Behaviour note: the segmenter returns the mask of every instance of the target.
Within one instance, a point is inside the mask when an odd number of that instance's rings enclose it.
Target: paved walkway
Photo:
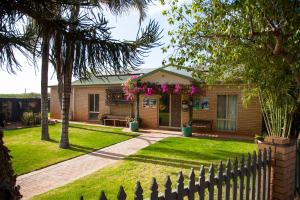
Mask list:
[[[156,142],[165,138],[170,137],[178,136],[178,134],[159,133],[143,133],[139,136],[135,138],[101,149],[97,151],[62,162],[27,174],[22,175],[17,178],[17,184],[21,186],[21,194],[23,195],[23,199],[28,199],[36,195],[41,194],[58,187],[62,186],[94,172],[107,166],[112,164],[125,157],[135,153],[139,150],[148,146]]]

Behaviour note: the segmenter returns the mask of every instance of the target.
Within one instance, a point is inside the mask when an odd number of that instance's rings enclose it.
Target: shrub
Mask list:
[[[23,125],[29,126],[36,125],[41,123],[41,114],[39,113],[28,112],[24,112],[21,120]]]

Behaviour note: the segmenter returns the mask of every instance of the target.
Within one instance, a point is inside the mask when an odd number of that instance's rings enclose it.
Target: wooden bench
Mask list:
[[[127,124],[126,116],[109,115],[108,116],[107,114],[103,120],[105,126],[106,124],[107,126],[107,122],[112,122],[112,125],[115,126],[120,126],[121,124],[125,124],[125,127],[128,127],[128,122]]]
[[[203,128],[208,130],[211,131],[212,131],[213,120],[201,120],[195,119],[197,120],[193,120],[192,125],[192,127],[199,128],[203,129]]]

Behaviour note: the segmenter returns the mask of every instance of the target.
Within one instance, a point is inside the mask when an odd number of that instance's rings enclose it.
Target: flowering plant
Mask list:
[[[138,94],[143,94],[147,96],[150,96],[156,94],[168,94],[166,93],[173,94],[185,94],[191,96],[198,94],[202,94],[202,90],[197,86],[193,84],[194,85],[182,85],[178,83],[176,84],[170,84],[166,83],[160,84],[151,83],[149,82],[143,83],[137,80],[138,76],[131,76],[127,81],[122,84],[126,97],[127,100],[133,100],[134,96]]]

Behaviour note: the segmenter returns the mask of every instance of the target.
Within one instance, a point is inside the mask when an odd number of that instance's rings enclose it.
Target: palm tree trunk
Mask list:
[[[62,123],[61,136],[59,146],[61,148],[69,148],[69,139],[68,135],[69,121],[70,100],[71,90],[71,83],[72,73],[66,73],[64,76],[64,82],[62,90],[63,90],[62,95]]]
[[[41,140],[50,140],[49,132],[48,127],[48,75],[49,55],[49,41],[50,39],[49,34],[47,29],[43,34],[42,43],[42,57],[41,76]]]

